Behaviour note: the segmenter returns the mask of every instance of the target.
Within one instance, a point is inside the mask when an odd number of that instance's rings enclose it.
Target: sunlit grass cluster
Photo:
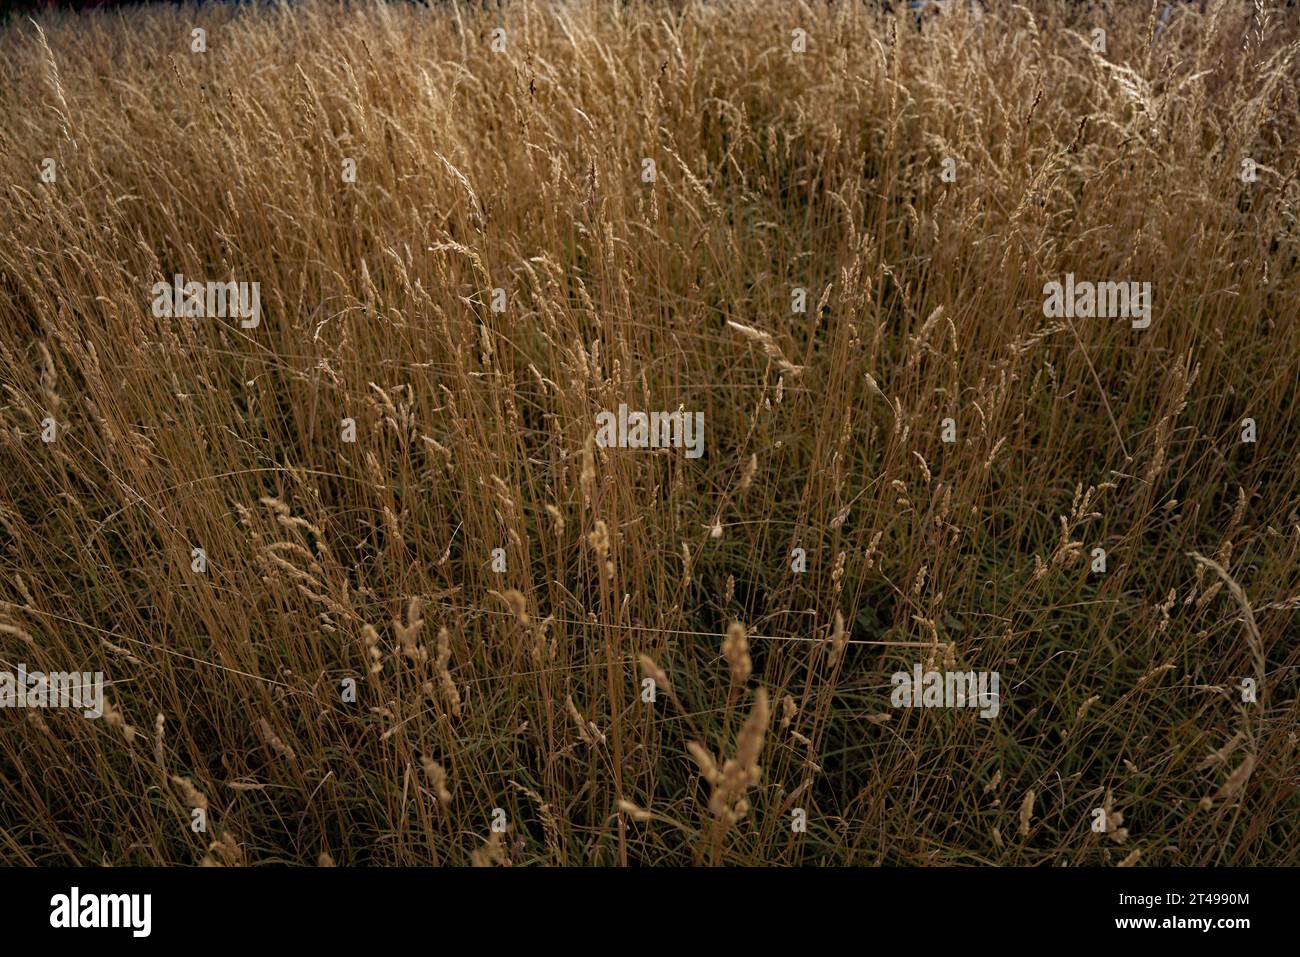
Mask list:
[[[916,20],[857,2],[573,3],[464,6],[304,3],[281,9],[155,8],[10,19],[0,36],[0,669],[104,671],[109,713],[0,710],[0,862],[12,864],[637,864],[1144,865],[1296,863],[1300,561],[1300,226],[1300,25],[1276,5],[1113,5],[1115,13],[1048,1]],[[596,414],[628,407],[705,413],[705,455],[597,446]],[[891,674],[925,668],[1000,673],[1000,713],[891,707]],[[1044,318],[1043,284],[1064,277],[1154,283],[1152,320]],[[153,316],[153,284],[186,279],[261,283],[261,322]]]

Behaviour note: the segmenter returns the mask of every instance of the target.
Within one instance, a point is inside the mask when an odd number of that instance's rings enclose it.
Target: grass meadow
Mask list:
[[[19,865],[1296,865],[1300,634],[1300,225],[1300,18],[1283,4],[1000,3],[923,18],[851,2],[570,2],[432,6],[320,0],[279,7],[165,6],[13,16],[0,27],[0,668],[104,673],[104,717],[40,708],[0,710],[0,862]],[[703,454],[598,443],[598,415],[620,408],[703,413]],[[921,671],[998,673],[998,710],[894,706],[892,675]],[[1150,320],[1046,313],[1045,284],[1078,280],[1151,283]],[[258,318],[156,315],[154,288],[174,278],[259,284]]]

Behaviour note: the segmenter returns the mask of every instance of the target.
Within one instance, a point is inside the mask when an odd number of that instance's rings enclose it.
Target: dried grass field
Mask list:
[[[103,717],[50,707],[0,708],[0,863],[22,865],[1242,865],[1299,863],[1300,459],[1300,14],[1282,3],[1002,3],[923,17],[857,2],[393,4],[316,2],[277,7],[165,6],[13,16],[0,24],[0,671],[103,673]],[[1047,286],[1068,281],[1150,283],[1149,321],[1049,309]],[[898,674],[998,675],[997,712],[896,701]],[[698,420],[697,447],[621,448],[600,431],[620,407]],[[196,283],[258,283],[256,317],[164,291]]]

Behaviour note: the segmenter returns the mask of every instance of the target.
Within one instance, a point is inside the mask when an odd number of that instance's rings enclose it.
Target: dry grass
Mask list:
[[[1180,9],[1159,29],[1143,3],[1089,16],[1048,1],[914,24],[850,3],[620,4],[578,0],[492,10],[308,3],[284,11],[166,8],[10,22],[0,46],[0,663],[106,672],[111,710],[102,722],[65,712],[0,711],[0,862],[25,864],[534,863],[1240,864],[1297,862],[1298,481],[1300,32],[1292,11],[1232,3]],[[916,663],[1000,672],[1001,713],[890,708],[890,674]],[[619,406],[705,412],[706,455],[599,448],[593,416]],[[1153,322],[1044,319],[1042,285],[1064,276],[1154,282]],[[261,283],[262,320],[153,318],[151,284],[173,276]],[[1258,679],[1258,704],[1240,702],[1241,677]],[[207,29],[208,53],[190,53],[192,26]],[[1107,55],[1089,49],[1091,26],[1107,29]],[[1089,828],[1098,806],[1125,832]],[[807,289],[807,313],[791,313],[792,287]],[[1260,164],[1256,183],[1238,177],[1245,156]],[[1260,440],[1239,441],[1249,415]]]

